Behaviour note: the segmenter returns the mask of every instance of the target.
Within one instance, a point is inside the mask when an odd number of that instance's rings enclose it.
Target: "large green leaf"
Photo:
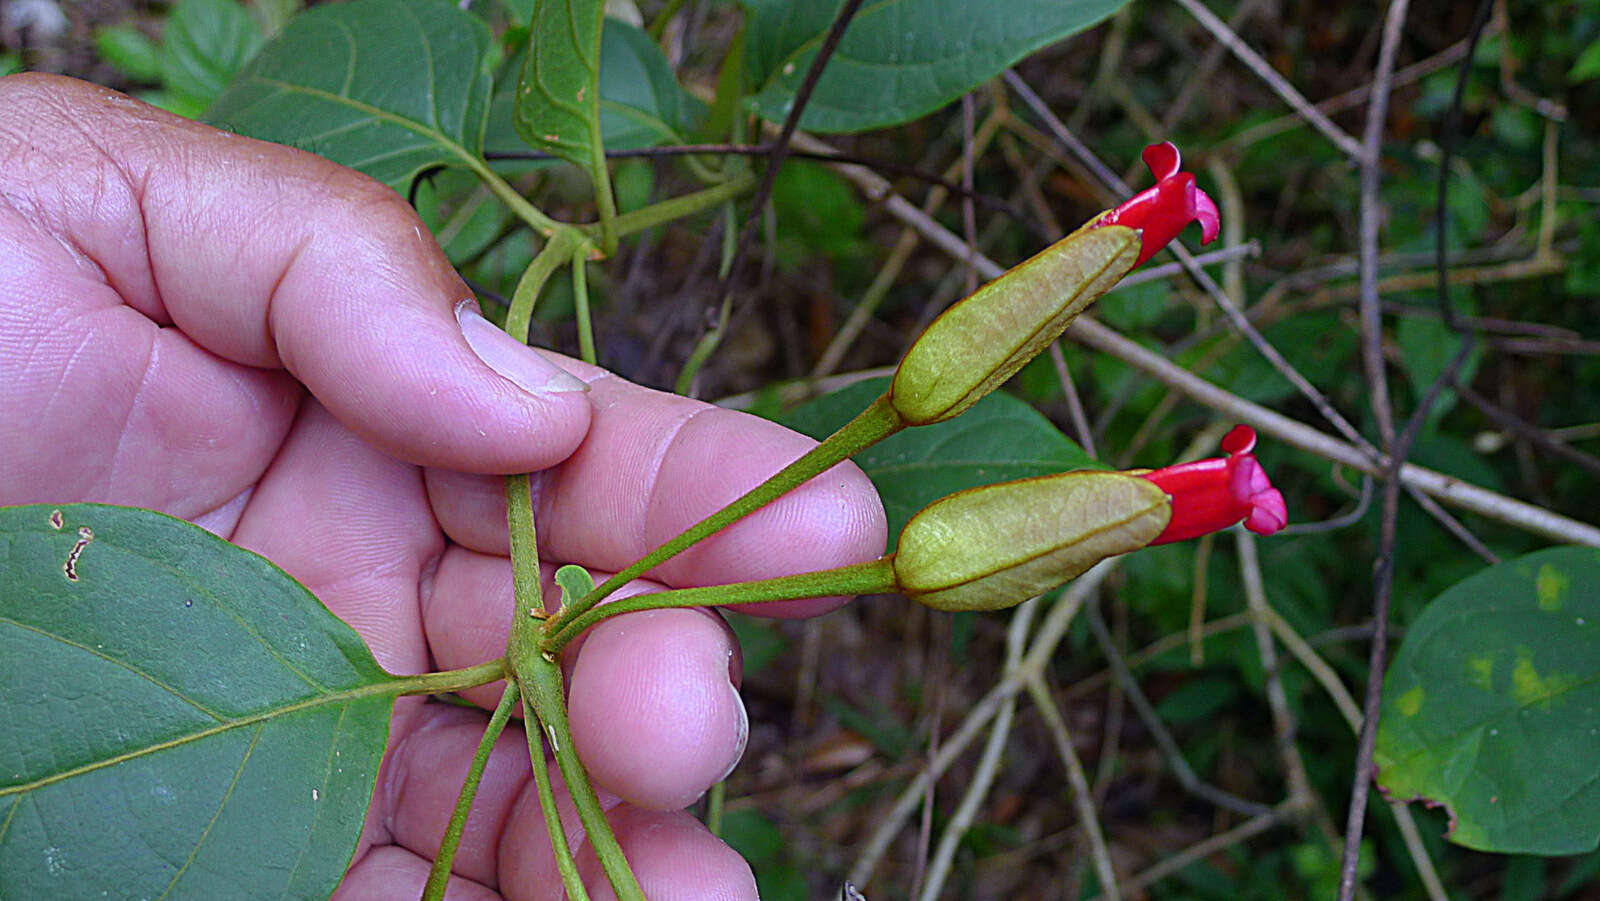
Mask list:
[[[1595,849],[1600,842],[1600,550],[1558,547],[1533,553],[1483,570],[1438,595],[1410,629],[1385,681],[1376,757],[1379,783],[1391,798],[1445,805],[1452,815],[1451,840],[1476,849],[1508,853],[1573,854]]]
[[[518,133],[533,147],[551,153],[588,169],[595,158],[599,111],[598,86],[604,6],[603,0],[540,0],[535,4],[530,30],[530,49],[522,70],[513,118]]]
[[[357,0],[301,12],[252,61],[207,112],[208,120],[247,135],[307,149],[402,189],[418,171],[437,165],[462,165],[480,157],[492,81],[485,62],[491,34],[483,21],[444,0]]]
[[[393,690],[359,637],[294,580],[264,559],[179,520],[143,510],[96,505],[0,508],[0,896],[7,899],[130,898],[327,898],[342,876],[359,836],[387,735]]]
[[[936,499],[971,487],[1077,469],[1104,468],[1028,404],[999,392],[987,396],[960,417],[938,424],[907,429],[862,452],[853,458],[875,484],[888,514],[891,549],[909,517]],[[888,385],[887,378],[860,382],[799,407],[782,419],[787,426],[815,438],[822,439],[867,407]]]
[[[165,27],[160,58],[163,78],[167,88],[203,108],[219,96],[230,81],[261,44],[262,38],[258,27],[247,11],[234,0],[182,0],[173,9]]]
[[[957,98],[1034,51],[1090,27],[1126,5],[1129,0],[991,0],[977,4],[968,0],[867,0],[854,18],[828,64],[801,118],[800,127],[817,132],[853,132],[889,126],[917,118]],[[752,102],[761,117],[782,121],[843,0],[741,0],[749,16],[748,35],[751,76],[758,88]]]

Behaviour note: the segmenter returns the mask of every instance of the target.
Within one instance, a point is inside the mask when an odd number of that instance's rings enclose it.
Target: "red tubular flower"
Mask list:
[[[1258,534],[1269,535],[1284,527],[1287,520],[1286,505],[1280,492],[1273,486],[1252,453],[1257,436],[1251,427],[1240,425],[1232,429],[1220,444],[1228,456],[1172,466],[1140,474],[1171,496],[1172,516],[1166,527],[1150,544],[1154,545],[1189,539],[1231,526],[1243,520],[1247,529]]]
[[[1141,234],[1141,252],[1135,265],[1141,265],[1169,243],[1192,221],[1199,221],[1202,229],[1202,244],[1209,244],[1219,234],[1220,218],[1218,208],[1209,196],[1197,187],[1193,173],[1181,172],[1181,158],[1178,150],[1170,141],[1147,146],[1141,156],[1158,181],[1155,185],[1102,215],[1091,227],[1116,224],[1139,230]]]

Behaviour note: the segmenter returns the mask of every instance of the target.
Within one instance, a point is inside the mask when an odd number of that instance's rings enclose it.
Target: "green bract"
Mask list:
[[[1013,375],[1054,341],[1080,312],[1124,277],[1134,266],[1139,254],[1139,232],[1121,225],[1096,228],[1080,228],[943,312],[914,344],[898,368],[890,390],[893,406],[908,425],[923,425],[943,421],[960,414]]]
[[[992,610],[1012,606],[1074,578],[1104,558],[1142,548],[1163,531],[1172,514],[1169,499],[1161,489],[1145,479],[1123,473],[1079,471],[978,487],[951,495],[924,508],[905,525],[894,559],[895,574],[902,593],[921,604],[944,610]]]

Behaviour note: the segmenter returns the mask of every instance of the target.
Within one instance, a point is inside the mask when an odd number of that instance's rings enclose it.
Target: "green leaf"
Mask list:
[[[599,84],[599,115],[605,147],[611,149],[633,149],[681,141],[683,133],[692,128],[702,112],[704,105],[689,96],[678,83],[668,61],[658,45],[642,29],[608,17],[604,22],[600,55]]]
[[[1589,44],[1580,54],[1567,75],[1568,83],[1577,84],[1600,77],[1600,38]]]
[[[554,577],[556,582],[562,590],[562,606],[573,600],[584,597],[594,589],[594,583],[592,577],[584,567],[568,564],[559,568]]]
[[[704,115],[704,105],[687,94],[676,81],[662,51],[642,30],[609,17],[604,23],[600,58],[599,93],[599,114],[604,146],[620,151],[683,141],[683,135]],[[510,77],[497,78],[492,101],[485,150],[511,154],[528,148],[514,125],[516,90],[527,56],[526,51],[516,56],[507,68]],[[522,171],[538,164],[495,162],[496,169],[503,171]]]
[[[273,564],[188,523],[142,509],[87,505],[11,507],[0,514],[0,898],[325,898],[336,887],[354,852],[387,736],[394,691],[358,635]]]
[[[604,5],[600,0],[543,0],[535,4],[531,26],[531,45],[521,73],[513,120],[518,133],[532,146],[591,170],[597,151],[599,106],[598,85]]]
[[[94,34],[95,49],[100,58],[110,64],[125,76],[137,81],[154,83],[160,79],[163,66],[162,54],[155,42],[142,32],[130,25],[115,25],[97,29]]]
[[[193,101],[202,107],[216,99],[260,46],[262,39],[258,28],[247,12],[233,0],[182,0],[173,10],[165,28],[161,56],[163,79],[168,89]]]
[[[1036,50],[1088,28],[1120,9],[1129,0],[996,0],[980,4],[964,0],[868,0],[855,16],[821,77],[800,122],[801,128],[820,133],[861,131],[907,122],[954,100]],[[751,79],[758,87],[752,102],[759,116],[781,122],[843,0],[740,0],[747,11]]]
[[[941,423],[904,430],[853,457],[875,485],[887,511],[892,548],[907,519],[928,504],[951,493],[986,484],[1077,469],[1105,469],[1027,403],[998,392],[988,395],[960,417]],[[888,379],[873,379],[858,383],[795,409],[782,421],[791,428],[821,440],[867,406],[888,387]]]
[[[418,171],[438,165],[474,165],[481,154],[491,83],[485,60],[491,36],[483,21],[443,0],[359,0],[316,8],[298,15],[267,45],[207,112],[208,120],[247,135],[304,148],[402,189]]]
[[[1396,340],[1402,352],[1402,364],[1417,400],[1421,399],[1439,376],[1444,372],[1460,348],[1461,338],[1440,319],[1406,316],[1401,318],[1396,330]],[[1456,405],[1456,396],[1447,386],[1428,414],[1429,424],[1436,424]],[[1458,382],[1470,385],[1482,356],[1481,341],[1468,355],[1458,375]]]
[[[1445,805],[1451,813],[1451,841],[1478,850],[1552,855],[1588,852],[1600,845],[1600,589],[1600,550],[1567,547],[1539,551],[1483,570],[1438,595],[1410,629],[1385,681],[1376,756],[1379,783],[1390,797]]]

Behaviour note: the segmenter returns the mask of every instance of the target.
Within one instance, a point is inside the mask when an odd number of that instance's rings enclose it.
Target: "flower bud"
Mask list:
[[[923,425],[943,421],[960,414],[1008,379],[1058,338],[1074,317],[1126,275],[1139,257],[1140,235],[1135,229],[1115,224],[1079,229],[944,311],[916,341],[896,371],[890,391],[892,405],[908,425]]]
[[[893,563],[901,593],[927,606],[952,611],[991,610],[1012,606],[1070,580],[1105,558],[1144,547],[1164,530],[1172,513],[1168,495],[1153,482],[1134,475],[1097,471],[1077,471],[974,488],[938,500],[913,516],[902,531]]]

